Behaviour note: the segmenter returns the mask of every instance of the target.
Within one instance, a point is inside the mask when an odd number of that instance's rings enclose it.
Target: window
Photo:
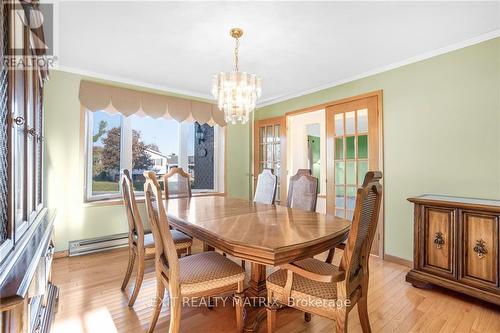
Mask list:
[[[163,118],[156,119],[134,115],[127,117],[117,114],[110,114],[106,112],[93,112],[87,111],[87,125],[88,129],[87,142],[87,166],[86,197],[88,201],[121,197],[119,182],[121,169],[130,169],[135,190],[139,192],[143,191],[144,178],[143,172],[147,170],[154,170],[159,179],[173,167],[181,167],[191,175],[191,182],[192,192],[217,192],[223,190],[222,175],[224,154],[223,147],[223,132],[218,126],[200,125],[196,123],[180,122]]]

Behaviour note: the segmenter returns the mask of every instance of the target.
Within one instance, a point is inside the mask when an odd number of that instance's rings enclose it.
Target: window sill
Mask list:
[[[83,203],[83,207],[109,206],[122,205],[123,205],[123,199],[121,198],[113,198],[111,199],[99,199],[90,201],[86,201]],[[201,193],[193,193],[191,197],[217,196],[224,196],[227,194],[223,192],[203,192]],[[145,201],[144,196],[137,196],[136,201],[138,203],[144,203]]]

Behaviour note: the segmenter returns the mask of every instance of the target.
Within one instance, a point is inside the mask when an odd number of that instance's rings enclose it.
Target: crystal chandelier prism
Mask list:
[[[261,95],[261,80],[257,75],[239,71],[239,39],[243,34],[243,30],[238,28],[234,28],[230,30],[230,34],[235,40],[236,44],[234,54],[235,70],[231,72],[224,72],[214,75],[212,83],[212,94],[217,100],[219,109],[225,112],[225,122],[234,124],[239,123],[245,124],[249,119],[250,113],[255,109],[257,100]]]

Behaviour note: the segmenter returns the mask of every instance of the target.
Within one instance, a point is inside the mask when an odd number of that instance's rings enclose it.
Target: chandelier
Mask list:
[[[234,53],[235,70],[231,72],[224,72],[214,75],[212,83],[212,94],[217,99],[219,109],[224,111],[225,115],[225,119],[227,123],[235,124],[239,122],[243,124],[247,122],[249,118],[249,114],[255,109],[257,100],[261,95],[261,79],[254,74],[239,71],[239,39],[243,34],[243,30],[239,28],[234,28],[230,30],[230,35],[234,38],[236,43]]]

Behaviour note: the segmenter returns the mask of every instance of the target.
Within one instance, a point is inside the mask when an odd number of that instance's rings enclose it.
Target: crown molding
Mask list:
[[[428,59],[470,46],[489,40],[500,37],[500,29],[498,29],[461,42],[421,54],[395,63],[384,66],[356,75],[343,79],[325,84],[308,90],[297,92],[284,94],[262,100],[257,103],[257,108],[260,108],[320,91],[381,73],[407,65]],[[66,72],[119,83],[127,84],[140,87],[157,90],[162,92],[182,95],[186,97],[192,97],[207,101],[213,102],[213,97],[208,94],[203,94],[189,90],[178,89],[162,85],[158,85],[119,76],[102,74],[82,69],[60,65],[54,69]]]
[[[407,65],[428,59],[454,51],[460,49],[500,37],[500,29],[498,29],[461,42],[457,43],[412,57],[405,60],[388,65],[340,80],[332,82],[310,89],[304,91],[281,95],[276,97],[272,97],[261,101],[257,104],[257,108],[261,108],[267,106],[295,98],[310,94],[344,84],[381,73]]]
[[[167,93],[182,95],[187,98],[192,97],[205,101],[213,103],[214,99],[212,95],[206,94],[200,94],[200,93],[188,90],[178,89],[166,86],[152,84],[119,76],[96,73],[91,71],[86,70],[67,66],[60,65],[53,68],[56,70],[89,77],[108,81],[112,81],[118,83],[126,84],[144,88],[157,90],[169,94]]]

